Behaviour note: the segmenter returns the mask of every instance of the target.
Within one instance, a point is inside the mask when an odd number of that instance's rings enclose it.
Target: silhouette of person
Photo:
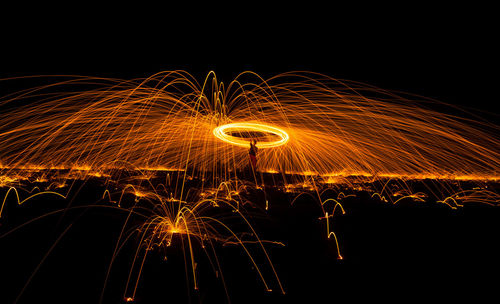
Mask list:
[[[252,140],[250,143],[249,155],[250,163],[251,167],[254,173],[256,171],[257,159],[256,157],[258,150],[257,146],[256,148],[257,141],[256,139],[252,139]]]

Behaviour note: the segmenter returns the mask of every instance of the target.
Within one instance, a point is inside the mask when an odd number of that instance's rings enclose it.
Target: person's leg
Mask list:
[[[256,185],[257,186],[256,169],[256,157],[254,155],[250,155],[250,162],[252,174]]]

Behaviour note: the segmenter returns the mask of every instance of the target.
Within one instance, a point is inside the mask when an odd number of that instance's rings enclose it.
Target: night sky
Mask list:
[[[184,69],[202,80],[211,69],[216,72],[220,80],[229,82],[242,71],[251,70],[266,78],[282,72],[305,70],[323,73],[332,77],[363,82],[386,89],[404,91],[437,99],[449,103],[490,110],[495,90],[498,66],[493,19],[486,7],[442,7],[434,6],[402,7],[357,7],[347,9],[315,5],[244,5],[199,7],[193,10],[188,3],[188,8],[174,5],[143,7],[129,6],[125,7],[81,5],[57,11],[52,7],[13,10],[2,22],[2,55],[0,59],[0,76],[44,74],[71,74],[125,78],[146,77],[163,70]]]

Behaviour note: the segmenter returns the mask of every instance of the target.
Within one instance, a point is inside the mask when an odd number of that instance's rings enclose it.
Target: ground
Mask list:
[[[338,211],[329,219],[330,229],[337,238],[342,259],[340,259],[334,237],[327,238],[326,223],[313,191],[302,190],[287,191],[277,183],[257,189],[249,184],[239,195],[252,202],[240,206],[262,240],[275,241],[264,245],[285,292],[281,294],[279,285],[258,244],[246,244],[272,291],[267,291],[249,259],[240,246],[215,242],[213,248],[220,263],[220,270],[214,271],[206,254],[199,244],[193,243],[198,290],[194,290],[193,280],[190,272],[189,251],[180,249],[186,248],[187,238],[175,234],[165,256],[161,250],[152,250],[146,259],[134,301],[138,303],[200,302],[217,303],[277,303],[368,300],[373,301],[441,300],[460,299],[468,295],[476,301],[493,297],[499,269],[497,241],[500,230],[500,208],[485,204],[469,203],[455,209],[433,199],[431,195],[423,201],[404,199],[395,204],[381,200],[369,188],[346,191],[342,186],[323,185],[325,190],[323,197],[335,198],[341,203],[345,213]],[[114,188],[104,177],[92,177],[85,182],[75,181],[73,200],[43,194],[19,206],[11,196],[7,198],[0,228],[2,235],[36,216],[71,206],[83,207],[54,215],[29,224],[1,238],[2,250],[0,262],[3,270],[2,296],[7,303],[13,302],[32,274],[37,270],[18,302],[30,303],[48,300],[52,303],[95,303],[99,301],[115,244],[127,214],[108,208],[82,208],[89,205],[110,205],[109,199],[102,199],[104,190]],[[124,290],[135,251],[140,241],[133,237],[124,247],[114,262],[104,294],[104,303],[119,303],[125,301]],[[413,181],[413,188],[429,189],[435,181]],[[125,193],[122,205],[124,209],[134,198],[130,191]],[[226,210],[222,210],[228,223],[237,215]],[[234,231],[249,232],[245,225],[234,224]],[[461,188],[473,187],[473,182],[460,183]],[[45,259],[45,255],[60,236],[60,240]],[[2,198],[9,188],[3,186],[0,193]],[[30,193],[19,190],[21,199]],[[482,186],[496,187],[497,183],[491,182]],[[196,188],[196,182],[192,181],[186,186]],[[49,184],[37,183],[41,189]],[[401,183],[393,180],[389,185]]]

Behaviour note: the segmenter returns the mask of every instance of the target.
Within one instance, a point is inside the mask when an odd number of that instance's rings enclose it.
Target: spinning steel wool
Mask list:
[[[234,244],[241,246],[266,289],[272,289],[247,247],[247,243],[258,244],[279,290],[285,292],[263,243],[284,244],[261,240],[240,207],[251,200],[243,195],[249,189],[265,192],[265,186],[275,186],[285,192],[298,194],[292,202],[306,192],[317,201],[323,215],[319,219],[326,223],[326,237],[335,241],[338,259],[342,259],[337,238],[331,227],[336,209],[345,212],[339,200],[354,195],[337,191],[336,198],[323,196],[337,184],[347,185],[354,191],[366,191],[364,178],[372,182],[386,180],[380,189],[370,190],[372,199],[396,204],[406,199],[424,203],[427,194],[413,191],[405,182],[411,179],[495,181],[499,179],[500,159],[499,128],[495,124],[436,111],[429,107],[443,104],[421,98],[404,96],[354,82],[344,82],[319,74],[303,72],[285,73],[265,80],[253,72],[242,73],[227,85],[217,80],[215,73],[210,72],[201,84],[185,71],[165,71],[145,79],[123,80],[77,76],[31,77],[3,80],[3,82],[51,80],[49,84],[9,94],[0,99],[0,187],[9,186],[0,209],[0,220],[9,195],[16,195],[17,205],[44,194],[53,194],[67,200],[75,180],[86,181],[96,177],[103,179],[106,186],[115,185],[115,192],[105,189],[102,199],[116,209],[127,212],[128,216],[117,242],[110,267],[122,247],[135,234],[140,239],[124,292],[124,298],[129,302],[135,298],[144,262],[150,250],[156,247],[168,252],[173,238],[181,237],[186,258],[194,288],[198,289],[195,256],[192,243],[196,242],[208,256],[216,273],[220,270],[213,243]],[[499,194],[485,188],[455,191],[448,189],[446,184],[438,197],[440,202],[455,209],[470,201],[496,205],[500,203]],[[257,171],[251,182],[244,182],[250,142],[255,140],[259,149]],[[38,192],[21,199],[14,185],[30,183],[52,182]],[[220,215],[221,208],[229,211],[252,239],[244,239]],[[161,184],[151,182],[152,171],[170,172]],[[283,183],[266,184],[264,173],[279,174]],[[139,173],[134,183],[119,180],[129,171]],[[133,195],[135,204],[122,204],[127,195]],[[140,224],[129,230],[133,217],[141,218]],[[54,188],[68,189],[65,195],[57,193]],[[187,185],[190,180],[200,181],[194,186]],[[270,206],[265,198],[265,211]],[[62,172],[55,179],[54,171]]]
[[[279,75],[265,81],[253,73],[243,73],[226,86],[218,82],[214,74],[210,73],[201,85],[189,74],[179,71],[159,73],[145,80],[126,81],[84,77],[71,77],[67,80],[6,96],[1,102],[2,114],[0,132],[0,160],[5,168],[23,168],[31,166],[45,168],[61,168],[86,167],[94,169],[119,168],[126,163],[138,168],[161,168],[186,169],[196,177],[215,173],[215,177],[230,176],[247,165],[245,145],[254,135],[266,137],[257,144],[264,148],[259,155],[259,167],[261,171],[289,173],[311,173],[325,175],[348,174],[496,177],[499,169],[499,151],[498,126],[442,113],[426,108],[424,102],[418,102],[375,88],[354,83],[346,83],[321,75],[309,73],[290,73]]]

